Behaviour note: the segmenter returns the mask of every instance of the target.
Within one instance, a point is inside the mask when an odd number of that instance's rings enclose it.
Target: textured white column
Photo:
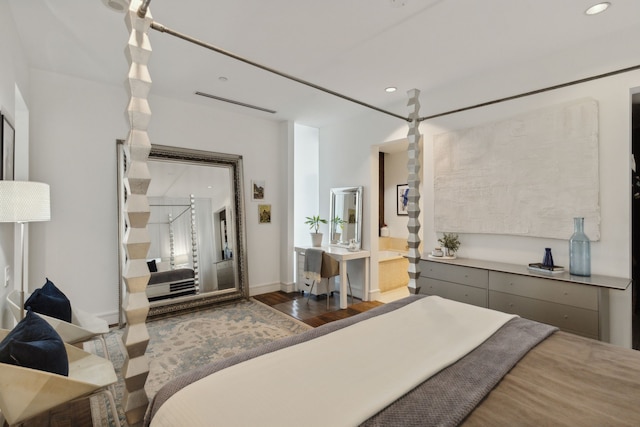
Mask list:
[[[173,270],[175,269],[175,245],[174,230],[172,214],[170,213],[168,214],[169,234],[170,257],[170,269]]]
[[[192,257],[192,265],[194,272],[194,283],[197,291],[199,288],[199,263],[197,239],[197,229],[196,214],[195,195],[191,194],[190,197],[190,204],[191,226]]]
[[[124,176],[125,198],[124,208],[125,214],[125,235],[123,239],[126,257],[122,279],[126,286],[127,295],[123,302],[123,309],[126,319],[126,327],[122,339],[127,352],[122,370],[125,387],[122,403],[128,425],[132,426],[141,425],[148,403],[144,387],[149,371],[149,362],[145,354],[149,339],[146,323],[146,319],[149,309],[149,302],[146,295],[146,289],[150,275],[146,262],[150,241],[147,228],[150,212],[147,195],[150,178],[147,161],[151,146],[147,132],[151,114],[147,98],[151,85],[151,81],[147,66],[151,51],[147,33],[151,24],[151,16],[149,12],[144,19],[139,18],[136,13],[141,1],[132,0],[125,19],[129,34],[126,55],[130,66],[127,78],[127,87],[130,95],[127,111],[130,127],[130,131],[124,146],[126,160]]]
[[[408,134],[408,184],[409,188],[408,195],[408,227],[409,234],[408,238],[409,282],[408,286],[411,293],[419,293],[419,287],[417,283],[420,274],[420,239],[419,234],[420,226],[420,209],[419,205],[420,195],[419,189],[421,180],[421,153],[419,144],[421,136],[419,129],[419,112],[420,106],[419,97],[420,91],[415,88],[407,92],[409,97],[408,103],[410,120]]]

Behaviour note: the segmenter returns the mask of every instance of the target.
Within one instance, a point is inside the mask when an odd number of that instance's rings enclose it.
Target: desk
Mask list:
[[[347,260],[364,259],[365,261],[364,278],[364,284],[362,300],[364,301],[368,300],[369,289],[370,285],[369,280],[370,256],[370,252],[365,250],[349,251],[346,247],[332,246],[322,246],[320,249],[324,250],[328,255],[337,260],[340,264],[340,308],[343,309],[347,308],[347,271]],[[306,249],[311,248],[308,246],[304,247],[295,247],[296,257],[304,254]]]

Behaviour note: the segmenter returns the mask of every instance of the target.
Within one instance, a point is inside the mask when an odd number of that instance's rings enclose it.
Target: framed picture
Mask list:
[[[258,216],[259,222],[260,224],[264,224],[271,223],[271,205],[269,204],[259,204],[258,207]]]
[[[2,161],[0,165],[0,177],[4,180],[14,180],[15,140],[15,130],[13,126],[5,115],[2,115],[1,137],[0,140],[2,156]]]
[[[252,184],[251,193],[252,201],[263,201],[265,198],[265,181],[263,180],[252,180],[251,183]]]
[[[408,215],[408,194],[409,188],[408,184],[397,185],[397,215]]]

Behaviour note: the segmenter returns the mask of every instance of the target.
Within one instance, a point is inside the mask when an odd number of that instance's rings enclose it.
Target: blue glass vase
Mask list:
[[[580,217],[578,218],[574,218],[574,232],[569,241],[570,265],[570,274],[580,276],[590,276],[590,240],[584,232],[584,218]]]
[[[545,255],[544,255],[542,264],[547,267],[553,267],[554,265],[553,257],[551,252],[551,248],[545,248]]]

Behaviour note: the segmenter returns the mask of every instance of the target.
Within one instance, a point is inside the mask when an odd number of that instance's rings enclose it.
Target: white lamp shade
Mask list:
[[[0,182],[0,222],[25,222],[46,221],[50,221],[50,194],[49,185],[44,183],[23,181],[10,181],[4,180]]]

